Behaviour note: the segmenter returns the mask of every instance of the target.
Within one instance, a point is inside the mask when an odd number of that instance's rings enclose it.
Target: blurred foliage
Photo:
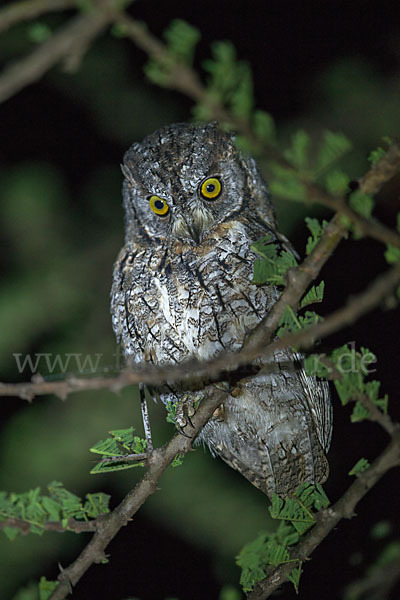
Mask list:
[[[47,139],[44,127],[43,138],[36,128],[38,154],[29,162],[0,163],[0,231],[7,252],[0,259],[4,270],[0,300],[0,350],[2,379],[12,381],[30,379],[30,371],[19,373],[13,354],[70,353],[101,355],[99,369],[115,369],[115,346],[108,309],[112,264],[123,239],[118,160],[107,158],[88,168],[68,161],[70,172],[50,159],[42,160],[39,147]],[[89,488],[112,488],[114,503],[141,477],[134,472],[98,476],[94,481],[88,474],[93,464],[88,449],[108,431],[141,424],[137,390],[125,389],[118,395],[107,392],[71,395],[65,403],[53,398],[38,398],[31,407],[15,399],[9,422],[3,423],[0,444],[0,488],[21,492],[59,477],[76,494],[86,494]],[[230,564],[245,542],[271,526],[265,497],[220,461],[199,449],[187,456],[181,468],[168,470],[162,480],[162,492],[151,497],[142,510],[161,525],[209,552],[214,558],[214,568],[221,581],[236,581]],[[322,73],[317,73],[304,113],[280,124],[278,135],[270,113],[260,110],[254,113],[254,129],[266,140],[287,148],[297,162],[317,164],[321,129],[342,130],[354,143],[352,151],[345,156],[346,170],[354,178],[365,170],[367,153],[384,136],[400,130],[400,112],[398,108],[399,79],[388,80],[359,58],[334,62]],[[128,41],[109,38],[98,41],[88,53],[77,72],[69,75],[57,70],[48,75],[42,89],[57,102],[74,105],[98,143],[114,149],[120,157],[130,144],[164,124],[190,118],[185,101],[146,82]],[[3,535],[0,539],[0,565],[8,574],[0,579],[0,598],[8,598],[12,591],[40,573],[54,557],[68,563],[85,541],[78,536],[49,533],[41,538],[20,536],[10,545]],[[220,42],[213,46],[213,57],[205,65],[216,94],[225,94],[235,114],[247,114],[250,109],[245,101],[253,85],[247,62],[234,63],[234,47]],[[28,25],[17,26],[0,38],[0,52],[5,60],[16,57],[36,46],[32,38],[45,35],[46,27],[57,26],[63,18],[56,14],[35,30]],[[281,229],[289,235],[310,209],[288,199],[287,189],[285,198],[275,202]],[[151,406],[155,443],[163,443],[174,429],[165,424],[165,411],[159,406]],[[337,177],[325,184],[330,189],[342,190],[349,183],[342,178],[339,161]],[[237,591],[227,586],[221,600],[237,600]],[[234,95],[225,87],[227,71],[235,87]],[[48,372],[42,360],[41,374],[50,378],[64,375]],[[293,137],[300,124],[311,134]],[[80,173],[79,188],[70,173],[75,169]],[[62,130],[51,134],[63,145]],[[77,162],[88,158],[79,154],[79,141],[77,137]],[[14,600],[25,598],[23,589]],[[222,79],[217,68],[223,64]],[[77,127],[71,121],[64,128]],[[270,172],[262,165],[268,179]]]

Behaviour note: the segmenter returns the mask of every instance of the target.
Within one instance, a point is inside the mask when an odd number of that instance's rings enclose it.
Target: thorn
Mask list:
[[[62,566],[60,562],[58,562],[58,565],[60,572],[58,576],[59,581],[63,583],[67,586],[68,590],[68,591],[71,595],[73,591],[73,586],[71,580],[68,575],[66,571]]]

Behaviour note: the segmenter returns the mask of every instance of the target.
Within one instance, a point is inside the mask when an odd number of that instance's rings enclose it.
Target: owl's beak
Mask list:
[[[190,236],[196,244],[199,244],[202,240],[202,233],[203,233],[200,227],[195,223],[190,224],[192,225],[188,224],[188,230],[190,234]]]
[[[178,236],[189,238],[195,242],[195,244],[200,244],[208,232],[213,220],[212,214],[202,206],[196,205],[190,209],[187,209],[184,214],[180,213],[175,220],[173,226],[173,233]]]

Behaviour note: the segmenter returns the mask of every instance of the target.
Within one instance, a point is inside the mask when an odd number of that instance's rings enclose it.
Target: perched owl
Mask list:
[[[124,177],[123,194],[126,217],[126,241],[115,263],[111,305],[113,327],[128,363],[176,364],[191,358],[210,359],[226,351],[239,351],[248,335],[267,313],[280,296],[280,290],[272,285],[252,284],[255,255],[251,248],[252,243],[269,234],[271,241],[290,247],[286,239],[278,232],[267,188],[253,159],[242,155],[234,145],[232,135],[221,131],[215,122],[205,125],[175,124],[162,129],[133,145],[125,155],[122,167]],[[298,356],[289,351],[280,351],[268,360],[258,360],[246,370],[227,376],[228,397],[199,434],[198,440],[208,445],[213,455],[220,457],[268,495],[275,493],[286,497],[303,482],[321,483],[327,478],[328,467],[325,455],[330,443],[332,421],[328,385],[305,374]],[[161,386],[159,394],[164,403],[170,400],[191,406],[202,397],[201,383],[189,382]]]

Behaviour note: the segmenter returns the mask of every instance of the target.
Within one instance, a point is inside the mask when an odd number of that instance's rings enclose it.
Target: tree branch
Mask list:
[[[45,13],[60,11],[70,8],[76,8],[76,0],[23,0],[4,7],[0,11],[0,33],[6,30],[19,22],[36,18]]]
[[[76,67],[79,60],[96,37],[103,32],[115,16],[113,0],[99,0],[95,8],[70,20],[65,26],[52,35],[50,39],[43,43],[26,57],[6,68],[0,76],[0,103],[11,97],[28,85],[39,79],[56,64],[65,58],[67,65],[69,69]],[[7,7],[3,13],[3,24],[12,23],[21,19],[28,2],[12,7]],[[31,8],[38,14],[46,9],[46,2],[37,3]],[[53,3],[48,2],[47,7]]]
[[[190,438],[177,434],[162,448],[153,450],[147,461],[147,471],[143,478],[135,487],[111,513],[96,519],[96,532],[91,540],[78,557],[68,568],[62,570],[59,576],[60,583],[51,596],[49,600],[60,600],[66,597],[70,592],[70,587],[76,584],[91,565],[102,561],[105,557],[104,550],[122,527],[128,523],[150,495],[157,491],[159,479],[177,454],[185,454],[191,449],[193,440],[218,406],[225,400],[227,393],[210,385],[205,391],[206,398],[202,402],[192,419],[193,427]]]
[[[97,527],[96,523],[97,519],[93,519],[88,521],[81,521],[70,517],[66,526],[65,527],[59,522],[48,522],[43,525],[41,523],[36,525],[46,531],[54,531],[61,532],[72,531],[76,533],[89,532],[95,532]],[[14,518],[7,518],[0,521],[0,530],[9,527],[19,529],[24,536],[30,533],[32,523],[26,520]]]
[[[390,469],[400,466],[400,428],[397,424],[391,441],[382,453],[378,456],[367,470],[360,474],[338,501],[330,508],[324,510],[316,515],[316,523],[310,531],[304,537],[301,542],[291,549],[291,557],[300,561],[305,561],[335,526],[344,518],[352,518],[355,514],[355,508],[360,501],[368,492]],[[287,576],[293,568],[293,563],[286,563],[272,570],[265,579],[258,583],[252,592],[247,595],[248,600],[264,600],[270,597],[275,590],[287,581]]]

